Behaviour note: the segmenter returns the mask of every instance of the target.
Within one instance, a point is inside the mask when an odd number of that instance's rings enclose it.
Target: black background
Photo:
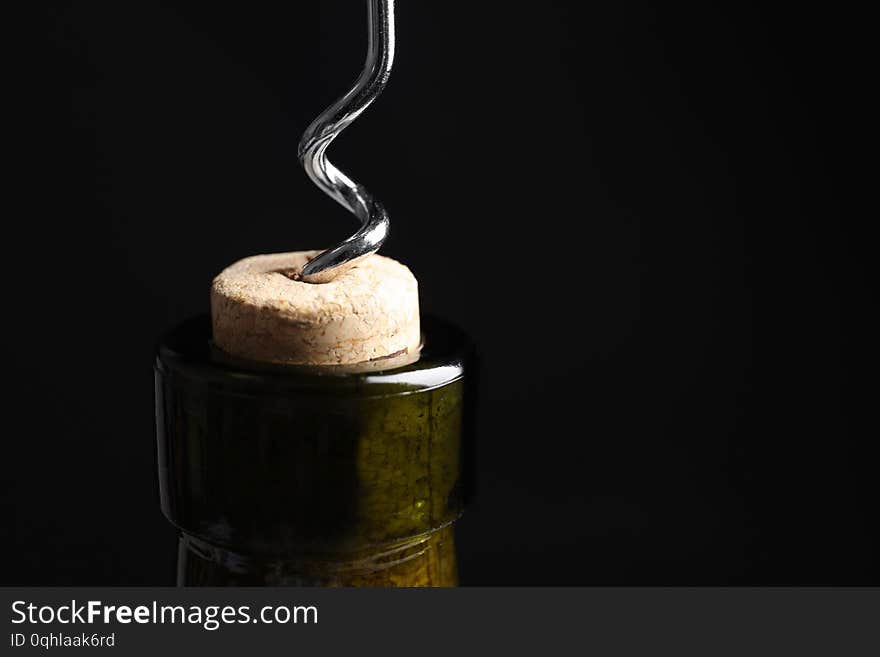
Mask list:
[[[479,345],[483,365],[479,428],[477,501],[459,524],[461,572],[468,584],[879,584],[874,386],[863,383],[871,303],[864,224],[877,214],[856,201],[870,177],[858,162],[864,138],[865,99],[876,78],[864,71],[869,43],[859,33],[865,17],[828,7],[704,3],[673,7],[626,1],[595,3],[549,0],[538,3],[398,3],[398,61],[387,92],[332,148],[332,159],[384,201],[392,215],[392,236],[383,252],[406,261],[420,279],[423,308],[464,325]],[[351,232],[353,220],[309,183],[294,157],[298,138],[310,120],[356,78],[365,50],[365,4],[358,0],[265,5],[81,3],[44,9],[36,33],[12,60],[23,87],[7,96],[24,118],[10,127],[21,140],[4,228],[5,424],[2,463],[2,584],[169,584],[174,578],[175,534],[159,511],[154,452],[152,354],[159,333],[206,307],[212,275],[245,255],[325,246]]]

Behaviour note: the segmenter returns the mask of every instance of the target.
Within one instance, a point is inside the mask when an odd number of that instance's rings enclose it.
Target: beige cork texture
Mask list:
[[[320,251],[302,251],[252,256],[236,262],[224,270],[214,279],[211,292],[211,307],[214,341],[219,348],[236,357],[266,362],[309,365],[342,365],[362,363],[417,353],[420,345],[420,324],[417,280],[407,267],[390,258],[374,254],[328,283],[310,284],[295,279],[306,263]]]

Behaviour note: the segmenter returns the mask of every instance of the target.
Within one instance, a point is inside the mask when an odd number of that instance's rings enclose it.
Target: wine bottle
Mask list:
[[[180,324],[160,341],[155,363],[159,480],[162,511],[179,531],[177,582],[182,585],[453,586],[458,582],[453,526],[470,494],[474,356],[472,344],[461,330],[436,318],[422,317],[423,346],[414,362],[379,361],[359,367],[281,365],[233,358],[211,343],[211,321],[206,315]]]

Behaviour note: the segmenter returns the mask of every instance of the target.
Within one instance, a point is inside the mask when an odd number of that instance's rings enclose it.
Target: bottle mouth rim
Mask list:
[[[465,364],[473,355],[473,345],[465,333],[453,324],[429,314],[422,317],[422,341],[417,353],[401,353],[355,365],[303,365],[252,361],[229,355],[213,344],[210,316],[206,313],[184,320],[161,337],[156,350],[155,370],[163,375],[206,384],[220,384],[241,394],[265,394],[274,390],[282,394],[290,392],[330,395],[346,395],[356,389],[360,397],[384,396],[419,392],[449,384],[464,376]]]

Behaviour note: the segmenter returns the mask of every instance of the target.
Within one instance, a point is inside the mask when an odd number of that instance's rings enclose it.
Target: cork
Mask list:
[[[404,358],[418,354],[421,337],[417,281],[408,268],[391,258],[372,255],[327,283],[313,284],[296,280],[302,267],[320,251],[302,251],[251,256],[226,267],[213,281],[211,292],[211,308],[214,342],[222,350],[235,357],[264,362],[309,365],[350,365]]]

